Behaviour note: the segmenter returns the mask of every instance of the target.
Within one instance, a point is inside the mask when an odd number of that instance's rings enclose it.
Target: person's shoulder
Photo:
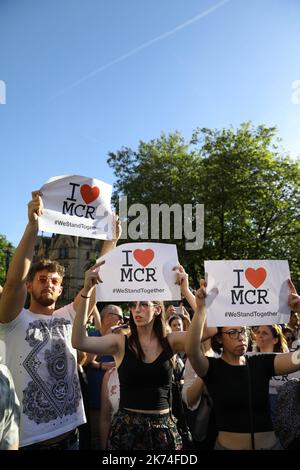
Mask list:
[[[173,347],[174,349],[174,343],[178,338],[178,337],[177,333],[181,333],[183,332],[170,332],[172,333],[167,333],[165,337],[163,339],[164,344],[165,344],[169,354],[171,358],[174,354]]]
[[[5,323],[1,323],[0,321],[0,331],[1,329],[4,331],[13,331],[14,327],[21,321],[25,319],[30,317],[31,319],[31,313],[29,310],[29,309],[22,308],[22,309],[19,313],[14,319],[9,322]]]
[[[220,363],[225,361],[221,361],[221,356],[219,355],[209,356],[211,355],[205,355],[205,357],[210,361],[208,362],[216,363]]]
[[[76,314],[73,303],[71,303],[66,305],[65,305],[57,309],[53,312],[53,316],[58,317],[67,317],[71,316],[72,317]]]
[[[221,360],[221,357],[205,356],[207,358],[209,365],[209,370],[211,370],[215,368],[216,367],[221,367],[223,366],[225,361]]]
[[[262,353],[259,352],[255,353],[255,352],[251,355],[247,355],[247,362],[248,362],[250,366],[258,367],[262,367],[273,366],[276,355],[282,353],[272,353],[274,352]]]
[[[179,340],[184,340],[186,337],[186,331],[176,331],[174,332],[167,332],[166,337],[165,335],[164,340],[168,342],[172,347],[173,345],[173,343]]]

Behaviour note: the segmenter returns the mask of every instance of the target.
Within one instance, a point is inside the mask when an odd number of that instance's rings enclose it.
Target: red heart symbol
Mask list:
[[[246,269],[245,274],[246,278],[251,285],[256,288],[257,288],[265,281],[267,274],[266,270],[261,267],[257,269],[249,268]]]
[[[93,187],[90,186],[86,184],[85,184],[80,187],[80,191],[82,198],[85,202],[87,204],[91,203],[93,201],[98,197],[100,193],[100,189],[97,186]]]
[[[145,267],[151,262],[154,257],[154,251],[151,249],[147,249],[143,250],[139,249],[137,249],[133,251],[133,255],[137,262],[143,266]]]

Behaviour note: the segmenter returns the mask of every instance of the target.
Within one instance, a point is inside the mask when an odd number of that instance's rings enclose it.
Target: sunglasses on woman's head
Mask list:
[[[129,304],[129,308],[133,309],[137,308],[138,303],[140,307],[146,308],[151,306],[151,303],[147,301],[141,301],[139,302],[130,302]]]

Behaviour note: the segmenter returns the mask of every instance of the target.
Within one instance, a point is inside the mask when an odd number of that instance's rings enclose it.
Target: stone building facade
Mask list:
[[[42,258],[47,258],[57,261],[65,267],[66,272],[63,283],[64,289],[57,305],[59,307],[72,301],[77,293],[83,287],[84,273],[90,266],[93,260],[99,257],[103,241],[95,239],[56,234],[54,234],[50,237],[43,236],[38,236],[33,261],[35,262]]]

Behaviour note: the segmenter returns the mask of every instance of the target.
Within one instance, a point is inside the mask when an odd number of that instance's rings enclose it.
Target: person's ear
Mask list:
[[[223,343],[222,337],[221,334],[218,334],[216,337],[217,342],[222,345]]]
[[[161,314],[162,310],[160,305],[154,305],[155,312],[155,316],[157,316]]]
[[[26,281],[26,285],[27,291],[30,295],[32,291],[32,281]]]
[[[63,290],[63,286],[61,284],[59,291],[59,296],[62,294]]]

